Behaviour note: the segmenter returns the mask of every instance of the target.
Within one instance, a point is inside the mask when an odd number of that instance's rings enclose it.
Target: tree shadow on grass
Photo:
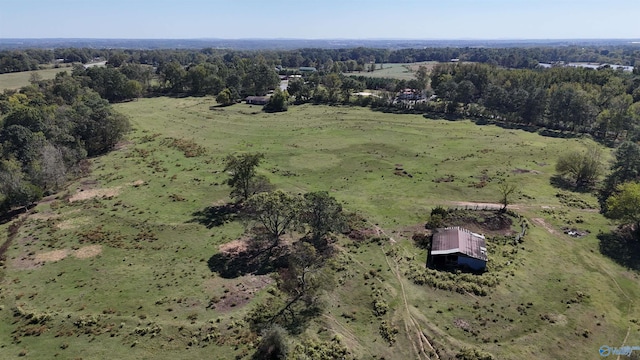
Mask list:
[[[199,223],[210,229],[214,227],[218,227],[223,225],[236,219],[240,212],[241,208],[238,204],[232,203],[228,203],[228,204],[212,206],[207,207],[192,214],[193,218],[189,221]]]
[[[287,266],[287,259],[288,251],[286,246],[272,246],[266,247],[262,245],[254,246],[247,247],[247,249],[235,252],[220,252],[211,256],[208,262],[208,266],[211,271],[217,273],[223,278],[230,279],[249,274],[262,275],[274,272],[276,269]]]
[[[602,254],[610,258],[619,264],[633,270],[640,270],[640,239],[638,239],[638,235],[629,229],[624,229],[606,233],[602,233],[597,236],[600,241],[599,247]]]
[[[551,176],[549,181],[552,186],[559,189],[572,192],[581,193],[587,193],[591,191],[591,188],[588,186],[584,186],[576,187],[575,183],[560,175],[556,174],[556,175]]]

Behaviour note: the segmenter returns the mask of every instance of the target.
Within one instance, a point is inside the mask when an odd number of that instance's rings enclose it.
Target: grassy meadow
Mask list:
[[[18,89],[25,86],[29,85],[29,81],[32,74],[36,73],[40,76],[42,80],[46,80],[53,79],[57,73],[65,71],[71,72],[71,68],[50,68],[46,69],[11,73],[0,74],[0,92],[9,89]]]
[[[380,70],[380,64],[376,64],[376,70],[372,72],[367,71],[346,73],[347,76],[353,75],[360,76],[382,78],[390,78],[402,80],[408,80],[415,79],[415,73],[420,66],[425,66],[430,71],[437,62],[426,61],[428,62],[404,63],[388,63],[382,64],[383,68]]]
[[[60,193],[46,198],[25,217],[8,251],[1,275],[0,310],[0,351],[4,358],[137,359],[250,358],[255,339],[243,319],[257,301],[269,301],[273,279],[266,273],[221,277],[213,258],[243,237],[243,224],[237,221],[217,223],[203,214],[207,208],[229,202],[223,159],[229,153],[264,152],[265,160],[258,170],[279,188],[295,193],[326,190],[344,204],[345,210],[357,212],[367,219],[367,227],[379,235],[374,241],[353,241],[343,236],[336,245],[335,288],[325,296],[325,313],[314,319],[301,337],[327,340],[335,335],[359,359],[406,359],[449,358],[462,348],[478,348],[500,359],[597,358],[600,346],[640,345],[637,273],[623,268],[600,254],[597,234],[614,226],[599,214],[594,196],[558,189],[549,184],[559,152],[588,145],[588,139],[543,137],[537,133],[463,121],[432,120],[418,115],[387,114],[364,108],[303,105],[290,107],[287,113],[266,114],[258,107],[241,104],[219,109],[212,98],[174,98],[156,97],[115,105],[132,119],[133,130],[114,152],[91,160],[91,172]],[[415,232],[422,232],[430,210],[436,205],[455,206],[464,202],[497,202],[499,178],[516,183],[521,191],[513,207],[531,225],[523,243],[489,242],[489,271],[481,276],[444,279],[438,289],[415,280],[423,276],[426,253],[410,239]],[[585,235],[576,239],[562,233],[565,226],[578,228]],[[383,315],[374,315],[373,304],[382,299],[389,307]],[[454,290],[466,285],[481,287],[485,294]],[[0,225],[2,243],[12,223]],[[471,213],[480,223],[489,213]]]

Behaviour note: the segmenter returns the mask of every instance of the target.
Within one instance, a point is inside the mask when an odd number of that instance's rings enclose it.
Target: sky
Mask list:
[[[253,38],[337,39],[612,39],[640,39],[640,0],[408,0],[222,0],[0,0],[0,38],[108,38],[131,39],[192,39],[213,38],[230,39]]]

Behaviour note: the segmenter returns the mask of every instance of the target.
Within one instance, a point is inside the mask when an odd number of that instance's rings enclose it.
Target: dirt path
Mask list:
[[[545,229],[550,233],[554,235],[558,234],[557,233],[557,231],[549,224],[542,218],[531,218],[532,222],[543,227]]]
[[[418,322],[411,313],[409,306],[402,276],[398,267],[398,263],[394,260],[394,265],[392,265],[385,251],[383,246],[380,250],[384,253],[385,260],[395,276],[400,286],[405,313],[403,319],[405,326],[405,330],[408,337],[416,354],[418,359],[431,359],[431,358],[424,348],[429,348],[435,356],[435,359],[440,359],[435,349],[424,334]],[[374,225],[376,232],[389,238],[392,246],[396,243],[394,239],[387,235],[384,230],[376,225]],[[415,339],[410,333],[416,333]]]

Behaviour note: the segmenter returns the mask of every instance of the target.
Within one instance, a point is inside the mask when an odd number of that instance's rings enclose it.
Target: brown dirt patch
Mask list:
[[[115,188],[91,189],[81,190],[69,198],[69,202],[72,202],[86,200],[98,197],[100,198],[109,197],[113,197],[119,195],[121,187],[113,187]]]
[[[137,180],[131,183],[131,186],[137,187],[145,184],[145,181],[140,179],[138,180]]]
[[[460,226],[477,233],[488,235],[512,235],[516,232],[512,229],[513,223],[513,219],[505,214],[500,213],[492,210],[487,210],[485,211],[475,211],[471,212],[463,211],[457,211],[450,213],[446,221],[446,226]]]
[[[536,224],[541,226],[546,229],[549,233],[554,234],[556,234],[556,230],[542,218],[533,218],[530,220]]]
[[[42,262],[37,262],[33,256],[29,256],[26,255],[19,257],[11,261],[11,267],[15,269],[22,270],[29,270],[38,268],[38,267],[42,266]]]
[[[248,244],[246,239],[239,239],[220,245],[219,248],[220,252],[227,254],[236,254],[240,253],[245,252],[248,250]]]
[[[74,251],[73,256],[74,256],[79,259],[85,259],[97,256],[98,255],[102,252],[102,245],[89,245],[91,246],[86,246]]]
[[[59,261],[65,258],[69,255],[69,250],[63,249],[61,250],[56,250],[38,254],[35,255],[35,258],[36,262],[54,262]]]
[[[212,290],[215,294],[213,298],[218,300],[210,303],[207,307],[223,312],[230,311],[242,307],[251,301],[257,292],[274,281],[269,275],[246,275],[228,282],[220,287],[219,279],[210,280],[205,284],[205,288]]]

